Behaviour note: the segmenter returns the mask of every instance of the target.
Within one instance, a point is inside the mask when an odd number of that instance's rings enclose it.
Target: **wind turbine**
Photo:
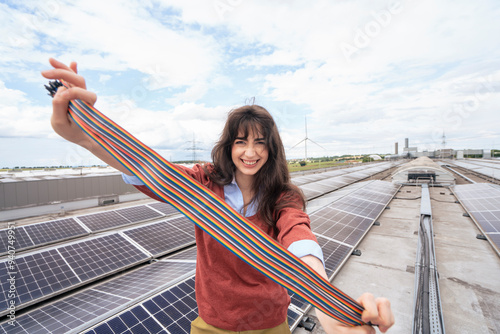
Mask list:
[[[304,142],[305,146],[305,160],[303,161],[307,161],[307,142],[308,140],[320,147],[326,150],[326,149],[308,137],[307,130],[307,118],[305,115],[305,133],[306,135],[304,139],[303,139],[292,147],[292,149],[294,148],[303,142]]]

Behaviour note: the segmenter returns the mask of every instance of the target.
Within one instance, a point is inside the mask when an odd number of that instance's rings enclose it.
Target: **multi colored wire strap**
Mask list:
[[[158,154],[90,105],[80,100],[71,100],[69,104],[69,113],[72,119],[89,135],[134,175],[138,177],[154,194],[180,211],[200,228],[214,238],[241,259],[271,279],[335,319],[346,324],[355,326],[365,324],[361,319],[362,307],[354,300],[335,287],[269,236],[247,220],[211,191],[186,174],[173,164],[167,161]],[[66,82],[52,81],[46,88],[53,97],[60,85],[67,86]]]

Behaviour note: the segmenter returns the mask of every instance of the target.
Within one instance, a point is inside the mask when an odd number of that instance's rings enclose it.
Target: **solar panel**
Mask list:
[[[500,255],[500,241],[498,236],[500,233],[500,189],[485,183],[475,183],[477,184],[461,185],[456,185],[453,189],[457,197],[473,219],[488,239],[498,254]]]
[[[372,219],[367,218],[340,211],[331,207],[326,207],[311,214],[311,226],[314,233],[352,245],[355,245],[363,233],[372,224]]]
[[[126,308],[136,300],[141,300],[185,278],[194,274],[195,263],[156,262],[94,286],[88,289],[76,293],[23,315],[16,317],[16,333],[55,333],[66,332],[80,328],[87,328],[110,315]],[[0,329],[11,330],[8,324],[3,324]]]
[[[321,236],[316,235],[318,243],[321,247],[323,251],[324,260],[325,264],[325,269],[328,276],[331,279],[333,275],[348,255],[349,256],[352,252],[352,246],[348,246]]]
[[[176,253],[165,258],[167,260],[181,260],[192,261],[196,261],[197,255],[197,250],[196,246],[192,247],[191,247],[186,250]]]
[[[135,271],[100,284],[93,288],[96,290],[130,299],[136,299],[153,293],[158,289],[167,285],[172,285],[188,276],[194,275],[195,269],[195,263],[183,262],[167,262],[159,261]]]
[[[141,206],[137,206],[131,207],[115,210],[116,212],[124,217],[128,220],[133,223],[152,219],[157,218],[163,215],[157,211],[150,208],[145,205]]]
[[[179,213],[177,209],[176,209],[171,205],[167,203],[161,202],[157,202],[149,204],[146,205],[156,210],[161,212],[165,215],[171,215],[177,213]]]
[[[82,281],[90,280],[101,276],[106,275],[118,270],[122,270],[132,265],[148,260],[150,257],[134,246],[122,236],[116,233],[71,244],[58,248],[60,253]]]
[[[181,217],[166,221],[150,224],[122,232],[128,236],[143,247],[155,257],[168,253],[195,243],[195,240],[193,224],[185,217]]]
[[[194,283],[194,276],[150,298],[138,305],[130,309],[107,320],[103,323],[96,326],[92,330],[85,332],[89,334],[93,333],[98,334],[105,333],[113,325],[120,326],[118,330],[111,333],[190,333],[191,322],[199,315],[195,298]]]
[[[11,253],[13,252],[17,252],[21,249],[28,248],[34,246],[34,244],[28,235],[23,226],[17,227],[12,224],[12,228],[8,228],[0,230],[0,254],[7,253],[10,249]],[[13,236],[9,240],[9,235]],[[11,243],[8,242],[11,241]]]
[[[297,327],[297,326],[300,322],[303,316],[303,314],[289,308],[287,311],[287,319],[290,329],[293,329]]]
[[[293,293],[289,292],[289,293],[291,300],[291,305],[292,305],[303,312],[304,313],[310,305],[309,303],[300,297],[295,293]]]
[[[381,212],[385,205],[354,197],[354,194],[352,194],[336,201],[334,205],[336,209],[352,214],[369,218],[374,218]]]
[[[84,333],[89,334],[136,334],[161,334],[163,333],[168,334],[154,318],[140,305],[113,318],[107,322],[100,325]]]
[[[0,314],[5,314],[8,306],[8,301],[12,298],[8,298],[8,294],[10,287],[9,279],[11,276],[11,272],[15,271],[15,302],[16,308],[24,307],[38,300],[63,291],[80,282],[80,281],[61,256],[55,249],[38,253],[16,256],[14,268],[10,268],[7,260],[1,262],[0,269],[0,281],[2,301],[0,304]]]
[[[39,334],[66,333],[93,320],[112,309],[119,308],[128,301],[127,299],[90,289],[78,293],[62,300],[16,317],[16,326],[12,326],[7,323],[0,325],[0,332],[11,333],[22,333],[31,334],[35,333]]]
[[[25,230],[33,241],[35,245],[40,245],[63,240],[79,236],[87,235],[88,233],[75,219],[71,218],[63,219],[46,222],[38,224],[26,225]]]
[[[127,219],[122,216],[115,211],[107,211],[98,213],[85,215],[76,217],[77,219],[87,226],[92,232],[100,231],[132,223]]]
[[[175,333],[190,333],[191,322],[198,316],[198,310],[195,298],[194,277],[186,281],[175,286],[143,303],[143,307],[166,328],[168,332]]]

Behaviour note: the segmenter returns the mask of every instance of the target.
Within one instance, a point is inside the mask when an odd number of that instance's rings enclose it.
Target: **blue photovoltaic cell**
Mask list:
[[[41,334],[66,333],[93,320],[97,317],[111,310],[119,308],[130,299],[121,298],[121,297],[100,292],[93,289],[89,289],[34,310],[28,313],[16,317],[16,326],[12,326],[7,323],[0,325],[0,333],[18,334]]]
[[[124,269],[129,266],[149,259],[149,257],[116,232],[115,234],[108,235],[72,244],[58,248],[59,251],[64,258],[82,281],[93,279],[105,275],[109,274],[115,271]]]
[[[124,217],[128,220],[134,223],[136,222],[148,220],[155,218],[162,217],[162,214],[144,205],[140,206],[129,207],[121,209],[115,210],[116,212]]]
[[[150,265],[141,268],[132,272],[96,286],[94,289],[110,294],[132,299],[138,298],[151,293],[162,286],[171,285],[179,281],[181,277],[194,274],[195,268],[195,263],[179,262],[165,262],[159,261]]]
[[[6,253],[10,251],[15,253],[22,249],[34,246],[33,242],[31,240],[23,227],[16,227],[15,225],[11,225],[14,227],[0,230],[0,253]],[[9,235],[14,236],[10,239],[13,243],[9,243]]]
[[[18,307],[23,304],[27,304],[41,298],[45,298],[55,294],[80,282],[64,261],[57,251],[54,249],[31,255],[17,256],[15,260],[15,272],[16,306]],[[8,261],[1,262],[0,275],[0,279],[2,291],[2,303],[0,306],[0,312],[7,310],[8,293],[10,287],[8,278],[13,275],[9,273],[13,271],[8,268]]]
[[[167,203],[161,202],[156,202],[154,203],[148,204],[146,205],[153,208],[156,210],[161,212],[165,215],[170,215],[175,214],[180,212],[171,205]]]
[[[119,226],[130,224],[131,222],[116,212],[114,211],[107,211],[103,212],[81,216],[76,217],[92,231],[94,232],[108,229]]]
[[[128,236],[148,251],[155,257],[171,252],[177,249],[182,248],[195,243],[195,238],[193,228],[193,224],[185,217],[182,217],[170,220],[130,229],[124,232]]]
[[[459,185],[453,187],[455,194],[465,208],[480,227],[482,231],[486,236],[498,254],[500,254],[500,189],[485,183],[475,183],[477,184]]]
[[[288,324],[290,327],[291,328],[295,328],[300,321],[303,316],[303,314],[298,313],[293,310],[292,310],[289,308],[287,312],[287,318]]]
[[[38,224],[26,225],[25,229],[33,241],[35,245],[39,245],[74,237],[89,234],[86,230],[72,218],[67,218],[69,219],[64,219],[51,221]]]
[[[87,334],[140,334],[144,334],[148,333],[153,334],[167,333],[145,310],[141,305],[139,305],[128,311],[119,315],[89,331],[85,332]]]
[[[170,333],[190,333],[190,324],[198,315],[198,310],[195,298],[194,283],[194,278],[192,278],[158,295],[143,303],[143,305]]]
[[[317,234],[352,245],[354,246],[359,240],[368,227],[370,226],[373,220],[367,218],[344,212],[338,210],[329,206],[314,212],[311,216],[311,223],[312,231]]]
[[[310,304],[306,301],[300,297],[295,293],[293,293],[289,292],[289,293],[291,300],[291,304],[303,311],[307,310],[306,309]],[[289,324],[291,325],[290,322]]]
[[[317,236],[317,240],[323,251],[325,265],[325,269],[329,278],[337,270],[339,266],[344,260],[348,256],[352,253],[352,247],[349,247],[320,236]]]
[[[173,284],[179,280],[182,276],[194,274],[195,263],[175,262],[156,262],[110,280],[83,291],[76,293],[50,304],[16,317],[16,330],[12,333],[32,333],[38,331],[37,333],[66,333],[86,324],[88,328],[94,323],[96,318],[110,311],[119,312],[131,301],[145,298],[157,289]],[[11,330],[10,325],[4,324],[0,328],[0,333]]]

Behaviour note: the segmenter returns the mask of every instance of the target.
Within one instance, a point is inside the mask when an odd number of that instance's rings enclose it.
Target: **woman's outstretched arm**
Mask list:
[[[70,88],[59,87],[57,92],[53,98],[53,112],[51,118],[51,124],[55,132],[65,139],[83,147],[107,164],[128,175],[132,175],[124,166],[82,130],[71,118],[68,113],[68,105],[70,100],[78,99],[86,102],[93,106],[97,99],[96,94],[87,90],[86,87],[85,79],[77,73],[77,65],[74,61],[68,66],[50,57],[49,61],[53,69],[42,71],[41,75],[48,79],[63,80],[69,84]]]
[[[369,293],[365,293],[357,300],[365,309],[362,314],[362,320],[365,322],[370,322],[378,325],[380,332],[385,333],[394,323],[394,317],[388,300],[384,298],[379,298],[375,299],[373,295]],[[341,333],[348,334],[374,334],[376,330],[372,327],[367,325],[354,327],[345,325],[339,322],[320,311],[316,308],[316,314],[323,328],[327,334]],[[300,258],[308,265],[322,276],[327,279],[327,275],[321,261],[316,256],[308,255]]]

